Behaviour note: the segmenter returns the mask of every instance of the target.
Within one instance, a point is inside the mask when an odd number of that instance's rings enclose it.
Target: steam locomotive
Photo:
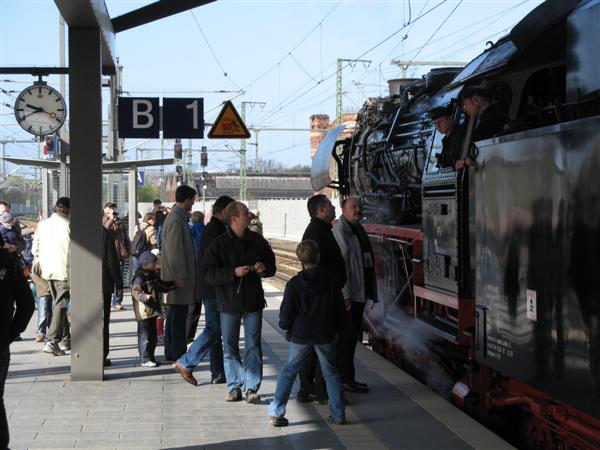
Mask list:
[[[351,136],[343,137],[344,124],[328,132],[313,159],[311,176],[314,190],[335,187],[341,196],[360,195],[364,204],[365,225],[376,254],[379,301],[365,309],[364,322],[372,347],[440,392],[473,415],[490,424],[521,448],[568,449],[600,449],[600,214],[600,0],[546,0],[526,16],[507,34],[463,68],[434,69],[421,79],[395,80],[388,97],[369,99],[358,114],[357,124]],[[493,138],[472,142],[475,121],[464,114],[459,96],[466,86],[483,86],[510,119],[509,128]],[[436,162],[442,136],[436,132],[428,113],[433,107],[452,105],[452,120],[466,130],[461,154],[474,162],[464,169],[439,168]]]

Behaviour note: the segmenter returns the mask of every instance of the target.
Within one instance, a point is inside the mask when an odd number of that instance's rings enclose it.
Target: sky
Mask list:
[[[123,95],[142,97],[204,97],[206,123],[214,120],[225,100],[232,100],[239,112],[241,102],[248,102],[246,126],[272,129],[254,132],[247,142],[249,166],[253,164],[257,140],[260,158],[273,159],[287,166],[309,164],[309,117],[314,114],[328,114],[333,121],[336,114],[336,62],[338,58],[367,60],[372,62],[344,63],[342,69],[343,112],[357,112],[368,97],[387,95],[387,79],[401,78],[401,69],[390,60],[468,62],[484,50],[487,41],[495,41],[509,32],[512,27],[540,2],[536,0],[353,0],[291,1],[219,0],[213,3],[117,34],[115,51],[123,68]],[[59,14],[54,2],[49,0],[0,0],[0,66],[59,66]],[[12,107],[19,92],[34,81],[34,77],[0,74],[0,140],[29,140],[33,137],[21,129],[14,118]],[[194,150],[206,145],[209,150],[209,172],[239,167],[239,155],[236,151],[212,153],[211,149],[238,150],[241,141],[204,139],[191,142]],[[134,147],[144,149],[143,158],[160,157],[160,139],[144,142],[128,139],[125,144],[127,160],[136,157]],[[124,0],[106,0],[111,18],[153,2]],[[39,146],[32,142],[5,145],[6,155],[36,158]],[[410,65],[408,76],[420,77],[432,68],[428,66]],[[172,154],[173,140],[164,140],[166,155]],[[50,76],[47,82],[58,89],[59,77]],[[27,174],[28,169],[10,166],[11,172]],[[196,152],[194,163],[200,158]]]

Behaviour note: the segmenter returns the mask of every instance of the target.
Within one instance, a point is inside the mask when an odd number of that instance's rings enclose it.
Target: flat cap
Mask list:
[[[475,95],[489,99],[490,99],[490,95],[488,90],[480,86],[467,86],[461,91],[460,98],[463,100],[475,96]]]
[[[62,197],[58,199],[56,203],[56,207],[58,207],[66,209],[70,209],[70,198],[68,197]]]
[[[435,120],[441,117],[450,116],[453,114],[453,109],[450,105],[447,105],[443,106],[437,106],[433,108],[428,111],[428,114],[432,120]]]
[[[157,257],[150,251],[144,251],[139,257],[139,262],[142,267],[154,263],[157,259]]]

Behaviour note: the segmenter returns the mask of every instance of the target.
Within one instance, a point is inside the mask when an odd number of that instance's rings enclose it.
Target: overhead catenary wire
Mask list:
[[[291,52],[290,55],[293,60],[304,73],[313,81],[318,83],[318,80],[313,77],[303,66]]]
[[[281,59],[259,75],[249,83],[245,86],[248,88],[256,82],[261,79],[268,74],[273,70],[294,52],[315,30],[320,27],[325,20],[330,16],[337,7],[341,4],[342,0],[339,0],[311,30],[307,33],[294,45],[292,49],[287,52]]]
[[[488,22],[491,20],[497,20],[505,16],[515,9],[531,0],[525,0],[520,3],[478,21],[470,25],[468,29],[466,29],[464,33],[458,33],[454,32],[441,36],[436,39],[428,43],[431,44],[444,40],[452,36],[457,38],[452,43],[447,46],[435,51],[434,54],[443,52],[451,48],[464,43],[464,36],[472,37],[478,33],[489,28]],[[425,48],[427,46],[423,44],[415,48],[404,52],[407,55],[413,52],[417,52]],[[473,27],[485,22],[485,25],[473,31]],[[485,38],[478,38],[477,42],[487,39]],[[404,57],[400,57],[400,59],[407,59]],[[423,59],[429,59],[428,56]],[[414,56],[410,58],[414,59]]]
[[[463,0],[460,0],[457,4],[441,23],[434,31],[427,40],[421,49],[411,58],[410,62],[414,61],[421,52],[423,48],[425,48],[431,41],[440,30],[460,6],[463,2]]]
[[[408,24],[402,26],[396,30],[379,42],[365,51],[354,59],[361,59],[369,53],[377,48],[389,40],[406,28]],[[297,96],[292,100],[282,105],[276,105],[280,107],[276,110],[281,110],[286,106],[292,103],[314,89],[318,85],[323,82],[330,79],[335,76],[337,72],[333,72]],[[441,2],[432,7],[428,10],[416,18],[413,23],[421,19],[426,16],[449,0],[442,0]],[[263,121],[267,120],[273,113],[262,118],[262,122]],[[346,63],[343,67],[348,67],[350,63]]]
[[[450,37],[456,38],[451,44],[435,52],[438,53],[446,49],[451,48],[464,42],[464,36],[471,37],[483,30],[488,30],[490,21],[496,21],[507,15],[512,11],[532,0],[523,0],[522,2],[485,17],[471,24],[462,33],[454,31],[430,41],[428,45],[445,40]],[[396,50],[398,47],[404,43],[404,35],[399,43],[389,52],[382,58],[380,63],[387,60]],[[352,81],[360,81],[372,74],[376,67],[367,71]],[[401,55],[407,55],[422,49],[427,46],[422,44],[417,47],[409,50],[403,51]],[[389,68],[383,69],[390,73],[395,73],[399,70],[393,65],[390,71]],[[473,27],[483,23],[487,23],[482,27],[473,31]],[[420,15],[430,0],[427,0],[421,9],[418,14]],[[414,23],[406,30],[405,36],[409,35]],[[407,56],[400,56],[396,59],[407,59]],[[422,58],[429,60],[430,56]],[[483,40],[488,39],[483,37]]]
[[[214,58],[220,68],[222,72],[224,77],[226,78],[241,91],[244,89],[232,80],[229,76],[227,71],[225,70],[218,57],[214,51],[204,32],[193,11],[194,10],[190,10],[190,15],[191,13],[193,19],[203,38]]]

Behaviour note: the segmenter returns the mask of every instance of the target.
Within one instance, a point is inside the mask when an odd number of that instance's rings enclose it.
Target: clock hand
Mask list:
[[[37,111],[34,111],[30,113],[23,115],[21,120],[23,120],[30,116],[39,112],[41,112],[36,110]]]
[[[29,104],[26,104],[26,106],[30,108],[35,110],[35,112],[44,112],[43,108],[34,106]]]

